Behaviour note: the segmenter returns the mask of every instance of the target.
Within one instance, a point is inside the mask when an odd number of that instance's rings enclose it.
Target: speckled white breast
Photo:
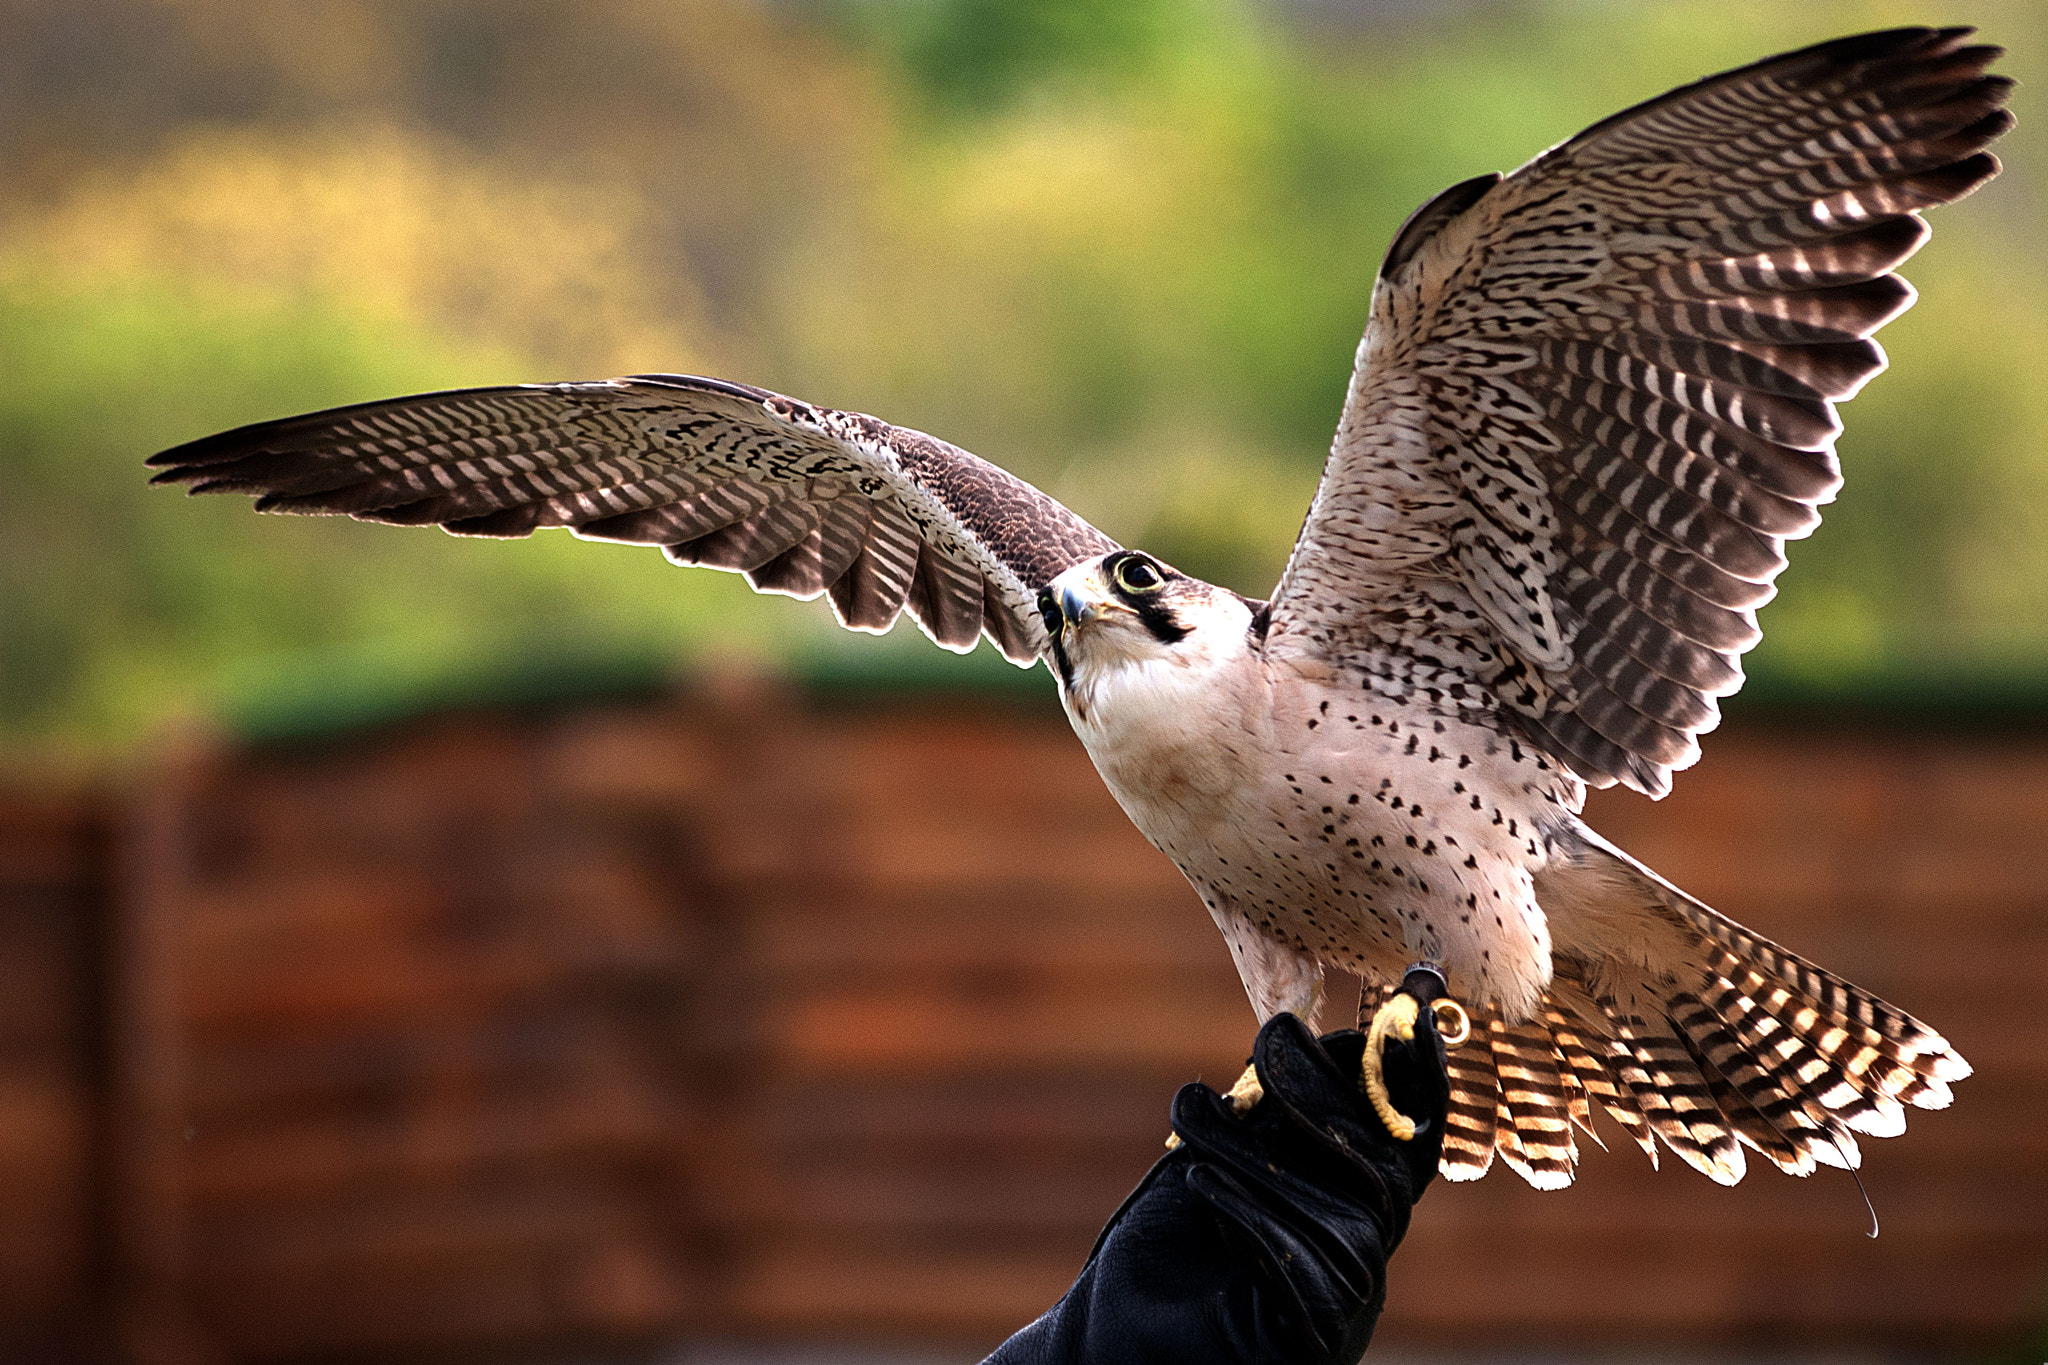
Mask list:
[[[1534,752],[1489,729],[1375,699],[1352,684],[1304,676],[1291,665],[1248,654],[1200,673],[1161,666],[1156,677],[1125,669],[1098,679],[1085,715],[1068,712],[1108,786],[1146,837],[1171,857],[1201,893],[1227,936],[1245,932],[1328,965],[1390,978],[1419,957],[1441,962],[1468,1003],[1498,1002],[1511,1019],[1531,1009],[1550,976],[1550,935],[1531,883],[1547,859],[1541,829],[1563,809],[1570,781]],[[1298,1009],[1305,986],[1280,983],[1265,993],[1270,1003]],[[1259,968],[1232,942],[1255,1004],[1260,1001]]]

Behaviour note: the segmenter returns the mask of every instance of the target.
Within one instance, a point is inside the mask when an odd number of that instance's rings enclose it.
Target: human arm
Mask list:
[[[1158,1161],[1107,1226],[1073,1287],[1054,1307],[999,1348],[985,1365],[1090,1365],[1094,1362],[1284,1361],[1352,1365],[1364,1351],[1385,1300],[1387,1261],[1407,1230],[1411,1206],[1436,1172],[1447,1089],[1440,1044],[1425,1008],[1412,1043],[1391,1043],[1385,1053],[1388,1087],[1397,1106],[1419,1122],[1415,1139],[1401,1143],[1388,1135],[1357,1082],[1365,1035],[1350,1029],[1317,1039],[1292,1015],[1275,1016],[1259,1034],[1253,1055],[1266,1095],[1246,1116],[1206,1085],[1187,1085],[1176,1096],[1171,1114],[1181,1144]]]

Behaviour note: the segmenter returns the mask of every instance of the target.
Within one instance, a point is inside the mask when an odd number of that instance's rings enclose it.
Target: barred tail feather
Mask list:
[[[1871,993],[1841,979],[1747,929],[1658,879],[1666,904],[1698,932],[1722,948],[1732,961],[1761,977],[1768,977],[1782,991],[1772,1008],[1795,1007],[1798,1016],[1788,1020],[1797,1031],[1819,1040],[1831,1031],[1821,1025],[1833,1023],[1845,1037],[1822,1050],[1831,1055],[1852,1041],[1930,1081],[1946,1084],[1969,1077],[1972,1069],[1941,1035],[1908,1014]]]
[[[1552,922],[1554,975],[1531,1020],[1505,1020],[1492,1006],[1475,1013],[1475,1039],[1453,1057],[1457,1148],[1446,1147],[1444,1173],[1470,1180],[1489,1168],[1492,1151],[1539,1189],[1570,1184],[1578,1160],[1573,1128],[1593,1136],[1592,1113],[1601,1108],[1640,1144],[1655,1165],[1660,1146],[1721,1184],[1741,1180],[1751,1151],[1789,1174],[1806,1175],[1823,1165],[1854,1170],[1861,1161],[1856,1135],[1891,1136],[1904,1131],[1907,1108],[1942,1109],[1970,1067],[1940,1034],[1893,1005],[1736,924],[1670,885],[1581,826],[1552,847],[1559,856],[1538,882],[1538,894]]]
[[[1449,1053],[1451,1099],[1441,1173],[1451,1180],[1474,1181],[1490,1171],[1495,1156],[1538,1189],[1561,1189],[1574,1181],[1579,1157],[1575,1128],[1606,1149],[1592,1121],[1596,1106],[1629,1135],[1656,1167],[1661,1147],[1722,1185],[1739,1183],[1746,1171],[1745,1148],[1789,1174],[1806,1176],[1821,1165],[1854,1169],[1861,1158],[1851,1127],[1870,1132],[1876,1102],[1861,1092],[1831,1112],[1820,1096],[1837,1099],[1843,1073],[1828,1067],[1812,1043],[1760,1008],[1757,1001],[1711,975],[1690,989],[1667,979],[1658,990],[1590,996],[1572,980],[1577,965],[1560,961],[1558,978],[1532,1021],[1509,1025],[1492,1006],[1477,1012],[1472,1040]]]
[[[1894,1096],[1913,1076],[1892,1064],[1877,1048],[1840,1027],[1815,1029],[1810,1006],[1804,1007],[1781,987],[1774,987],[1740,964],[1724,957],[1715,964],[1720,974],[1708,977],[1708,989],[1720,1003],[1721,1017],[1743,1019],[1757,1043],[1756,1055],[1779,1068],[1782,1088],[1810,1095],[1849,1128],[1874,1136],[1897,1136],[1906,1127],[1903,1107]]]
[[[1499,1087],[1496,1130],[1502,1158],[1536,1189],[1559,1189],[1572,1183],[1578,1157],[1565,1090],[1551,1036],[1540,1022],[1509,1026],[1493,1011],[1486,1018],[1486,1037]]]
[[[1609,846],[1602,850],[1620,859],[1654,897],[1653,906],[1689,930],[1686,956],[1700,971],[1703,999],[1732,1026],[1737,1016],[1755,1020],[1759,1041],[1775,1038],[1768,1049],[1788,1070],[1792,1093],[1807,1094],[1848,1127],[1873,1136],[1893,1136],[1904,1129],[1904,1106],[1940,1110],[1952,1101],[1951,1083],[1968,1077],[1973,1069],[1943,1036],[1918,1019],[1868,991],[1842,979],[1721,915]]]
[[[1447,1054],[1450,1094],[1439,1173],[1453,1181],[1477,1180],[1490,1169],[1498,1143],[1501,1104],[1499,1083],[1490,1049],[1476,1028],[1472,1038]]]
[[[1587,1071],[1598,1072],[1597,1080],[1603,1087],[1606,1082],[1605,1071],[1586,1049],[1575,1028],[1547,996],[1543,999],[1540,1015],[1545,1030],[1549,1035],[1560,1081],[1564,1089],[1566,1112],[1571,1125],[1605,1151],[1605,1143],[1594,1128],[1592,1105],[1594,1093],[1588,1084]]]
[[[1694,995],[1675,996],[1670,1017],[1736,1138],[1790,1175],[1808,1175],[1817,1162],[1802,1139],[1825,1131],[1813,1129],[1803,1106],[1773,1086],[1749,1060],[1727,1027]]]
[[[1739,1182],[1746,1170],[1743,1156],[1713,1098],[1711,1090],[1655,1001],[1632,1000],[1625,1004],[1609,994],[1596,1001],[1609,1026],[1608,1051],[1610,1068],[1633,1093],[1650,1129],[1669,1150],[1713,1180],[1726,1186]]]
[[[1582,1088],[1642,1149],[1654,1169],[1658,1164],[1657,1146],[1631,1092],[1624,1089],[1603,1059],[1586,1040],[1600,1036],[1598,1031],[1576,1021],[1585,1013],[1567,1014],[1565,983],[1558,981],[1541,999],[1541,1014],[1557,1048]],[[1590,1013],[1593,1009],[1589,1000],[1583,1003],[1583,1012]],[[1600,1141],[1588,1122],[1587,1131]]]
[[[1550,879],[1554,955],[1552,980],[1530,1020],[1512,1021],[1491,1004],[1474,1010],[1473,1036],[1450,1054],[1451,1100],[1441,1170],[1449,1180],[1477,1180],[1499,1159],[1538,1189],[1557,1189],[1573,1182],[1579,1157],[1575,1129],[1603,1146],[1592,1122],[1596,1108],[1620,1125],[1656,1166],[1661,1147],[1722,1185],[1742,1180],[1750,1151],[1788,1174],[1806,1176],[1822,1165],[1853,1170],[1862,1162],[1856,1135],[1891,1136],[1904,1131],[1906,1107],[1945,1108],[1968,1065],[1941,1036],[1908,1014],[1720,916],[1618,854],[1588,847],[1590,877]],[[1393,988],[1369,983],[1361,1007],[1370,1014]]]

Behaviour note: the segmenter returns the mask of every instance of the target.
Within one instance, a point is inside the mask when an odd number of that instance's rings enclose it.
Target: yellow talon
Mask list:
[[[1259,1081],[1255,1067],[1248,1065],[1244,1071],[1225,1096],[1232,1106],[1233,1112],[1240,1116],[1244,1115],[1263,1098],[1263,1088]]]
[[[1401,1041],[1412,1041],[1419,1007],[1415,997],[1398,992],[1385,1002],[1374,1015],[1368,1030],[1362,1070],[1365,1088],[1376,1113],[1390,1134],[1399,1141],[1412,1141],[1416,1133],[1415,1123],[1393,1106],[1384,1080],[1382,1049],[1389,1035]]]
[[[1397,993],[1377,1010],[1369,1026],[1362,1066],[1363,1085],[1378,1117],[1392,1136],[1401,1141],[1413,1141],[1417,1125],[1393,1106],[1384,1078],[1382,1049],[1389,1037],[1402,1042],[1412,1041],[1421,1006],[1414,997],[1405,993]],[[1441,996],[1428,1006],[1446,1047],[1455,1047],[1470,1038],[1470,1017],[1457,1001]],[[1246,1115],[1264,1096],[1255,1067],[1248,1066],[1225,1096],[1236,1115]],[[1169,1134],[1164,1145],[1169,1152],[1182,1145],[1179,1134]]]

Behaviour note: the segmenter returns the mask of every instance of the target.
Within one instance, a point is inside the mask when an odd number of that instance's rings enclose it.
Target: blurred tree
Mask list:
[[[838,190],[852,144],[878,133],[868,74],[817,33],[745,0],[592,0],[569,6],[546,0],[84,0],[0,0],[0,183],[7,186],[4,210],[34,209],[68,193],[79,176],[135,167],[176,147],[196,128],[232,127],[286,133],[389,125],[560,185],[613,194],[622,183],[650,209],[642,254],[643,287],[656,298],[677,282],[720,314],[746,311],[794,231]]]
[[[201,129],[129,174],[83,176],[64,200],[14,231],[8,256],[15,276],[100,281],[155,278],[208,282],[252,296],[332,301],[357,314],[409,320],[446,336],[502,350],[502,363],[544,367],[553,376],[706,364],[709,328],[688,274],[650,279],[645,264],[654,230],[645,201],[627,184],[565,184],[504,171],[429,136],[371,124],[292,134]]]
[[[1602,115],[1702,73],[1836,34],[1920,18],[1899,0],[1691,0],[1623,9],[1568,0],[1477,6],[1252,7],[1247,0],[809,0],[808,4],[383,0],[279,6],[248,0],[0,0],[0,439],[0,733],[122,743],[171,706],[205,703],[270,658],[465,659],[523,640],[682,652],[735,638],[761,649],[876,650],[864,639],[823,646],[825,610],[752,600],[729,576],[672,571],[651,553],[572,543],[473,543],[349,524],[270,521],[144,488],[136,461],[157,447],[235,422],[438,385],[698,367],[936,431],[1012,468],[1188,569],[1263,594],[1283,560],[1329,442],[1382,248],[1408,210],[1452,180],[1513,165]],[[1901,671],[2042,673],[2048,656],[2048,283],[2036,253],[2041,168],[2027,124],[2004,144],[2008,176],[1936,220],[1936,244],[1908,269],[1927,297],[1884,336],[1899,364],[1847,410],[1847,494],[1795,560],[1754,661],[1759,675],[1834,687]],[[1980,18],[2024,80],[2048,50],[2048,11],[2020,0],[1979,0]]]
[[[1156,74],[1160,61],[1191,33],[1201,35],[1216,22],[1202,0],[1127,0],[1111,5],[1092,0],[869,0],[838,6],[840,17],[893,52],[914,87],[952,112],[984,113],[1000,109],[1031,88],[1064,81],[1127,86]]]

